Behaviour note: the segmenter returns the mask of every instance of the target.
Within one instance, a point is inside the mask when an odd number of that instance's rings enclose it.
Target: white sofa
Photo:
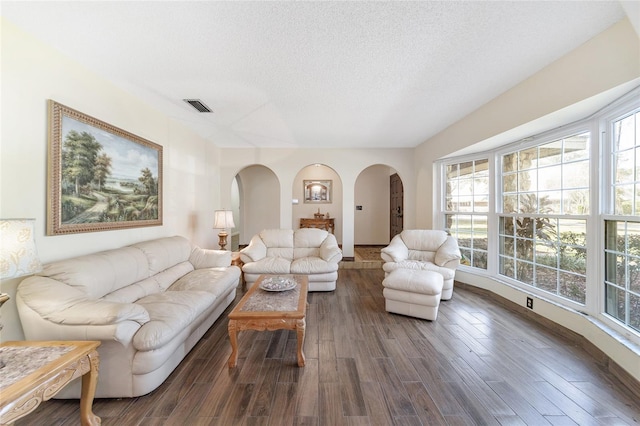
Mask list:
[[[98,349],[100,360],[99,376],[96,397],[134,397],[149,393],[163,382],[235,298],[241,272],[239,268],[231,265],[231,251],[207,250],[194,246],[185,238],[177,236],[147,241],[121,248],[46,264],[42,272],[21,282],[18,288],[16,301],[26,340],[97,340],[102,342]],[[78,379],[75,384],[64,389],[57,397],[76,398],[80,396],[80,384]]]
[[[263,230],[252,238],[248,246],[240,251],[240,256],[243,263],[242,268],[247,285],[252,286],[261,274],[300,274],[308,276],[309,284],[309,291],[335,291],[338,274],[339,263],[342,258],[342,252],[338,245],[334,235],[324,230],[312,228],[295,229],[279,229]]]
[[[453,294],[455,270],[460,264],[461,254],[456,239],[441,230],[404,230],[399,234],[393,237],[388,246],[381,250],[381,256],[384,261],[383,268],[386,277],[393,271],[399,269],[408,269],[434,271],[440,273],[443,277],[443,284],[441,300],[450,300]]]

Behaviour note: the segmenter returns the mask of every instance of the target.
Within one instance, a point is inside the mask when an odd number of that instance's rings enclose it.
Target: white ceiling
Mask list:
[[[1,1],[1,16],[190,128],[219,147],[415,147],[626,16],[618,1],[526,1],[316,2],[219,2],[209,1],[15,2]],[[213,114],[200,114],[183,102],[184,98],[198,98],[214,110]]]

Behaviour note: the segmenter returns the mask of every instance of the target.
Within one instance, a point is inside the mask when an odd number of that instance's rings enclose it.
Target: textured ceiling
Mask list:
[[[625,16],[620,4],[614,1],[410,2],[214,2],[210,1],[64,2],[1,2],[0,14],[6,19],[182,123],[219,147],[414,147],[580,45]],[[214,110],[214,114],[200,114],[183,102],[184,98],[198,98]]]

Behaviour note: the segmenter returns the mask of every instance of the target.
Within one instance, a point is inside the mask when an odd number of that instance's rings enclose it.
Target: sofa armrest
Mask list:
[[[439,266],[443,267],[447,264],[452,261],[458,261],[458,264],[452,264],[454,270],[457,267],[461,258],[461,253],[458,246],[457,240],[453,237],[449,236],[445,241],[438,249],[435,254],[434,263]]]
[[[340,248],[337,243],[336,237],[332,234],[328,234],[326,239],[322,243],[320,247],[320,257],[324,260],[330,263],[338,263],[342,258],[342,252]]]
[[[389,262],[399,262],[407,259],[409,255],[409,251],[408,248],[400,237],[399,233],[398,235],[394,236],[387,247],[383,248],[381,251],[381,256],[384,261]]]
[[[20,319],[26,340],[96,340],[105,342],[110,341],[118,342],[123,346],[128,346],[136,333],[142,325],[135,321],[128,320],[112,324],[100,325],[84,325],[62,324],[57,323],[44,319],[41,315],[25,304],[19,293],[16,298],[16,304],[20,315]]]
[[[231,252],[224,250],[217,250],[203,249],[198,247],[194,247],[189,258],[190,263],[192,263],[195,269],[200,269],[218,267],[226,267],[231,266]]]
[[[108,325],[115,324],[126,321],[134,321],[141,325],[151,320],[147,311],[143,306],[131,303],[123,303],[103,301],[91,301],[87,300],[62,310],[52,312],[42,316],[45,319],[57,324],[70,325]]]
[[[241,250],[240,251],[240,256],[243,263],[255,262],[262,259],[266,257],[267,253],[267,248],[259,235],[254,235],[251,240],[248,246]]]
[[[140,324],[144,324],[150,320],[148,312],[142,306],[130,303],[123,303],[100,300],[89,300],[84,293],[76,288],[46,277],[34,276],[24,280],[18,287],[18,295],[23,303],[42,318],[53,323],[71,325],[106,325],[126,321],[134,321]]]
[[[448,261],[442,265],[441,266],[441,267],[453,270],[457,269],[461,262],[461,259],[454,259],[449,261]]]

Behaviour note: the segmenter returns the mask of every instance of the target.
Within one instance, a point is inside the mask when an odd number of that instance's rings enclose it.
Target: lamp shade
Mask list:
[[[18,277],[35,273],[42,270],[42,265],[38,257],[34,236],[34,219],[0,219],[0,278],[4,279]]]
[[[235,228],[233,217],[233,212],[229,210],[216,210],[214,213],[214,224],[213,229],[220,229]]]

